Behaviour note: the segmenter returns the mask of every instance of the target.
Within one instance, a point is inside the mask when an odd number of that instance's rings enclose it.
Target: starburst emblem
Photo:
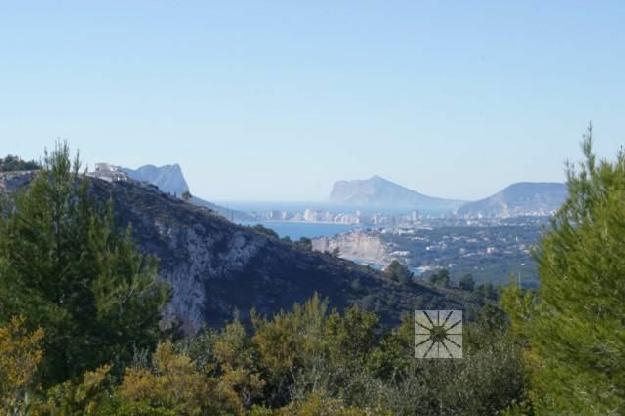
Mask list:
[[[428,359],[451,358],[462,358],[462,311],[456,310],[417,310],[415,313],[415,357]]]

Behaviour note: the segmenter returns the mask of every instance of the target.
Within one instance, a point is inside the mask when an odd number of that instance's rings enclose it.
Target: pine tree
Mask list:
[[[529,366],[532,386],[530,394],[535,411],[539,414],[625,414],[625,153],[620,151],[615,162],[599,161],[592,151],[592,130],[590,126],[583,143],[583,149],[586,160],[577,170],[569,165],[568,180],[568,198],[553,220],[551,230],[544,236],[537,254],[541,282],[537,303],[533,306],[528,303],[528,295],[522,297],[519,293],[516,301],[509,298],[514,294],[508,291],[505,301],[510,305],[516,303],[512,314],[515,331],[520,332],[528,345],[526,358]]]
[[[411,282],[413,277],[413,274],[407,266],[401,263],[394,259],[384,270],[384,275],[389,279],[398,282],[402,284],[407,284]]]
[[[475,287],[475,282],[472,275],[469,273],[461,277],[459,281],[459,288],[466,291],[473,291]]]
[[[80,162],[77,155],[72,164],[68,144],[57,143],[53,152],[45,155],[42,168],[26,189],[18,193],[11,205],[5,207],[0,223],[0,323],[19,313],[26,317],[29,327],[45,330],[43,374],[44,381],[52,383],[78,376],[107,362],[122,364],[130,359],[134,348],[153,347],[157,341],[161,307],[170,296],[166,284],[157,280],[157,267],[155,259],[140,255],[134,247],[129,229],[124,232],[116,232],[111,204],[96,204],[89,194],[89,180],[80,174]]]

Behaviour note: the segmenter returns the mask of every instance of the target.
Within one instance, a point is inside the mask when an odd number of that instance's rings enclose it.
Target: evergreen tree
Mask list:
[[[94,369],[101,364],[109,362],[122,364],[130,359],[134,348],[152,347],[157,341],[161,308],[170,296],[166,284],[156,280],[157,267],[154,259],[140,255],[134,247],[129,230],[116,233],[111,203],[106,206],[97,205],[89,195],[89,180],[81,176],[78,156],[72,164],[68,145],[59,143],[50,155],[46,152],[41,169],[27,188],[17,194],[10,206],[5,206],[0,221],[0,322],[7,322],[11,316],[20,314],[26,317],[28,326],[34,329],[40,327],[45,331],[43,372],[44,382],[56,382],[81,375],[87,369]]]
[[[295,242],[295,247],[301,250],[306,251],[312,251],[313,249],[312,239],[305,237],[300,237],[300,239],[299,240]]]
[[[394,259],[384,270],[384,275],[389,279],[398,282],[402,284],[407,284],[412,281],[413,274],[407,266],[401,263]]]
[[[459,288],[466,291],[473,291],[475,286],[475,282],[472,275],[470,274],[465,274],[459,281]]]
[[[431,283],[435,285],[444,287],[448,287],[450,283],[450,273],[448,269],[441,269],[440,271],[431,275],[429,279]]]
[[[278,234],[273,230],[264,226],[261,224],[256,224],[251,228],[255,231],[263,235],[272,239],[278,239],[280,238]]]
[[[499,295],[498,290],[492,283],[489,282],[480,284],[475,287],[475,292],[479,294],[482,298],[492,300],[498,300]]]
[[[181,195],[182,199],[186,201],[190,201],[192,198],[192,193],[191,195],[190,191],[186,190]]]
[[[508,289],[505,299],[516,329],[528,343],[527,356],[532,385],[530,396],[535,411],[539,414],[625,414],[625,178],[625,153],[620,151],[615,162],[598,161],[592,151],[592,130],[590,127],[582,145],[586,159],[579,169],[568,167],[568,198],[552,222],[552,227],[542,240],[537,256],[541,281],[537,302],[531,303],[531,294],[523,295]]]

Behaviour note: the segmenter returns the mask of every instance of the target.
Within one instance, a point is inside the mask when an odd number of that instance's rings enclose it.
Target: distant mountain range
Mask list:
[[[464,201],[453,200],[428,196],[394,183],[377,175],[365,180],[339,181],[335,183],[330,196],[330,201],[337,204],[348,205],[360,207],[381,208],[396,208],[438,211],[454,211],[464,203]]]
[[[383,208],[404,209],[414,209],[424,211],[441,211],[458,214],[459,216],[471,218],[502,218],[520,216],[540,216],[553,214],[563,203],[567,194],[566,186],[561,183],[516,183],[489,197],[481,200],[470,202],[432,197],[401,186],[378,176],[374,176],[370,179],[362,180],[341,181],[335,182],[330,198],[331,202],[338,204],[364,208],[379,209]]]
[[[499,192],[487,198],[477,201],[468,203],[459,208],[458,215],[466,217],[485,217],[483,218],[548,215],[552,215],[562,204],[565,200],[567,195],[567,189],[565,184],[559,183],[535,183],[523,182],[511,185]]]
[[[190,190],[179,165],[177,163],[158,167],[153,165],[145,165],[136,169],[120,168],[128,177],[136,181],[149,183],[157,187],[162,191],[179,197],[185,192]],[[196,196],[192,196],[191,202],[198,206],[206,207],[218,213],[231,220],[242,221],[248,221],[253,219],[253,217],[244,212],[226,208],[205,200]]]
[[[489,197],[472,202],[432,197],[404,187],[378,176],[363,180],[339,181],[335,183],[329,199],[335,204],[361,208],[380,209],[395,209],[402,210],[413,209],[426,212],[449,212],[468,218],[501,218],[521,216],[540,216],[553,214],[565,200],[567,192],[565,184],[559,183],[532,183],[528,182],[516,183]],[[157,187],[162,191],[179,197],[190,189],[178,163],[164,166],[145,165],[136,169],[118,168],[130,178],[137,181],[149,183]],[[231,220],[238,221],[250,221],[255,218],[246,212],[228,209],[193,195],[191,202],[197,205],[211,209]]]

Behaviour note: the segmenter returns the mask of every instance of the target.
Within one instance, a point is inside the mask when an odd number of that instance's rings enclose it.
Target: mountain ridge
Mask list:
[[[184,176],[181,166],[177,163],[167,165],[157,166],[151,164],[143,165],[136,169],[132,169],[124,167],[120,168],[128,177],[136,181],[149,183],[157,187],[164,192],[180,197],[186,192],[190,192],[190,188]],[[194,195],[192,195],[191,202],[202,207],[208,208],[231,220],[244,221],[253,220],[252,216],[242,211],[234,210],[224,207]]]
[[[518,216],[548,216],[554,214],[565,200],[567,195],[567,189],[565,183],[551,182],[519,182],[510,185],[498,192],[488,197],[462,205],[458,210],[458,216],[471,217],[504,218]]]
[[[438,210],[453,211],[465,202],[462,201],[429,196],[397,184],[378,175],[374,175],[369,179],[343,180],[335,182],[329,198],[331,202],[346,205],[377,208],[410,208],[419,210]]]
[[[152,164],[143,165],[135,169],[121,167],[121,170],[129,177],[134,180],[151,183],[164,192],[173,194],[179,196],[186,192],[191,191],[182,173],[182,169],[178,163],[157,166]]]
[[[122,229],[131,225],[133,238],[142,253],[156,256],[159,260],[159,276],[172,286],[172,299],[164,311],[168,322],[180,322],[185,333],[194,333],[204,327],[219,327],[238,313],[243,322],[249,322],[249,311],[253,308],[260,314],[271,315],[306,300],[316,293],[329,298],[332,306],[340,309],[352,304],[358,304],[379,314],[383,323],[388,325],[398,323],[404,314],[416,309],[458,309],[470,304],[463,300],[418,284],[403,286],[384,278],[380,272],[325,254],[302,249],[291,243],[268,236],[251,228],[235,224],[211,211],[170,195],[150,185],[132,181],[110,181],[88,177],[90,194],[103,204],[111,200],[117,225]],[[36,173],[0,175],[0,191],[12,192],[27,186]]]

